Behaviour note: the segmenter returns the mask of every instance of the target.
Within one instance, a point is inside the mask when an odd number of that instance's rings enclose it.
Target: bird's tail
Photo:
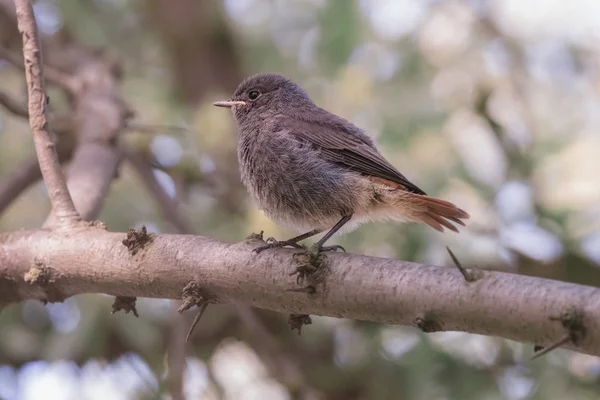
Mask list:
[[[444,232],[444,227],[458,233],[457,227],[451,223],[454,223],[462,226],[466,226],[462,220],[470,218],[470,215],[450,202],[426,196],[419,195],[421,201],[424,206],[424,210],[419,214],[417,214],[417,218],[431,227],[441,232]]]
[[[389,194],[384,202],[392,206],[392,218],[424,223],[437,230],[443,232],[445,228],[453,231],[458,232],[456,225],[466,226],[462,220],[470,218],[469,214],[452,203],[447,201],[434,198],[428,196],[411,193],[404,191],[394,191],[394,195]]]

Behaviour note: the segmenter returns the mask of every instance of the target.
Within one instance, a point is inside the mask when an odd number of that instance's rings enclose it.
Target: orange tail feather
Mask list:
[[[416,195],[424,210],[417,214],[416,218],[442,233],[444,231],[443,227],[458,233],[458,229],[451,222],[462,226],[466,226],[462,220],[470,218],[469,214],[448,201],[438,199],[425,196]]]
[[[455,225],[466,226],[462,219],[469,219],[470,215],[466,212],[450,202],[430,197],[426,195],[417,194],[409,192],[402,186],[396,183],[381,179],[372,178],[376,192],[379,196],[378,201],[384,205],[385,214],[390,218],[394,219],[425,223],[434,229],[443,232],[445,228],[457,232],[459,231]]]

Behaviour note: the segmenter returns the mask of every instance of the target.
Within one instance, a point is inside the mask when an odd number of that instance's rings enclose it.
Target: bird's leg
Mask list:
[[[292,275],[297,275],[297,283],[300,284],[306,278],[316,273],[317,273],[325,256],[320,253],[324,252],[341,250],[345,252],[345,250],[342,246],[338,245],[324,246],[324,243],[330,238],[351,219],[352,215],[342,217],[318,242],[317,242],[310,248],[308,250],[305,255],[306,259],[300,263]],[[314,285],[309,285],[306,289],[314,290]]]
[[[334,251],[341,250],[345,252],[345,249],[339,245],[323,246],[325,242],[347,223],[352,217],[352,215],[345,216],[339,221],[315,244],[317,253],[328,251]]]
[[[323,231],[319,229],[315,229],[295,237],[282,241],[278,241],[271,237],[267,239],[267,244],[254,249],[254,252],[259,253],[267,249],[274,248],[278,248],[288,246],[296,248],[303,248],[298,243],[298,242],[308,238],[317,235]]]

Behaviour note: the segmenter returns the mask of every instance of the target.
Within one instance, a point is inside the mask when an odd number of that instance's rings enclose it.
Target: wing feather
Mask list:
[[[294,116],[287,115],[277,120],[277,129],[285,130],[295,137],[298,141],[306,143],[318,149],[325,158],[330,162],[342,165],[363,175],[379,178],[393,182],[402,186],[406,191],[417,194],[426,195],[424,191],[412,183],[384,158],[375,147],[371,139],[358,128],[347,121],[319,108],[319,112],[305,113]]]

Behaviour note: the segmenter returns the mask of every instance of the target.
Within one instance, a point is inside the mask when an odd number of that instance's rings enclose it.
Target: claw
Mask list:
[[[332,245],[330,246],[324,246],[318,249],[319,252],[327,252],[331,251],[335,252],[339,250],[346,252],[346,250],[340,245]]]
[[[256,248],[253,251],[258,254],[259,253],[263,251],[268,249],[286,247],[286,246],[296,248],[302,248],[302,246],[295,242],[291,241],[278,241],[272,237],[271,237],[266,240],[266,244]]]
[[[263,246],[258,247],[254,249],[253,248],[253,252],[257,253],[258,254],[267,249],[271,248],[271,247],[267,245],[263,245]]]

